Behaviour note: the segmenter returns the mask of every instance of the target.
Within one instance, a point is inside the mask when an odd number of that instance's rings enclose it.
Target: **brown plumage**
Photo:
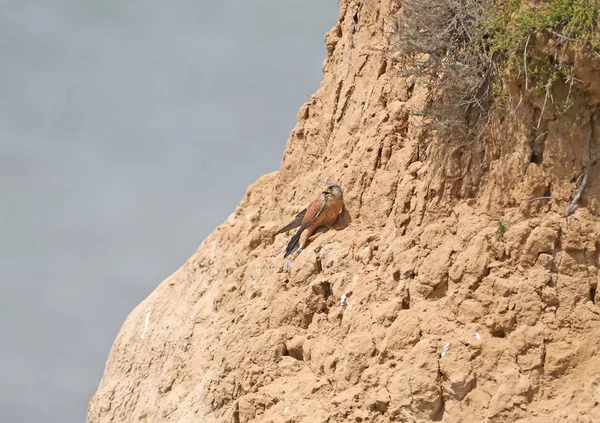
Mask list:
[[[342,189],[337,185],[332,183],[326,183],[320,194],[308,207],[297,214],[294,220],[277,232],[277,234],[299,227],[288,243],[284,258],[297,251],[298,253],[305,248],[308,239],[318,227],[326,226],[332,229],[332,226],[336,221],[344,206]]]

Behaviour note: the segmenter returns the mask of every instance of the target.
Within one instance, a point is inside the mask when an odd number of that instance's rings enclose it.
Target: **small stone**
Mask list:
[[[246,215],[246,219],[250,222],[254,223],[255,222],[259,219],[259,213],[255,211],[256,212],[252,212]]]
[[[307,338],[303,336],[294,336],[292,339],[286,342],[286,348],[289,356],[301,361],[303,360],[303,346]]]
[[[359,256],[360,261],[365,265],[367,265],[371,260],[373,256],[373,252],[371,247],[372,246],[368,245],[360,251]]]
[[[556,289],[553,287],[549,287],[547,286],[542,289],[541,296],[541,300],[548,306],[553,306],[558,305],[559,301],[557,296]]]
[[[417,173],[421,168],[423,164],[422,162],[418,161],[410,164],[410,165],[408,168],[408,173],[416,177],[417,175]]]
[[[390,402],[390,395],[388,391],[384,389],[380,389],[375,392],[370,394],[367,399],[367,404],[371,409],[376,410],[382,413],[386,411]]]

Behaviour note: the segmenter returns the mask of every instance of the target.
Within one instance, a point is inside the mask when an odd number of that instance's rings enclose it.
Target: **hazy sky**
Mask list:
[[[99,383],[111,344],[127,314],[165,278],[183,264],[215,226],[224,221],[252,182],[260,175],[277,169],[299,107],[318,88],[325,51],[323,37],[337,19],[338,7],[334,0],[175,0],[56,0],[52,1],[0,0],[0,266],[2,282],[0,300],[0,419],[1,423],[44,422],[79,423],[84,421],[88,402]]]

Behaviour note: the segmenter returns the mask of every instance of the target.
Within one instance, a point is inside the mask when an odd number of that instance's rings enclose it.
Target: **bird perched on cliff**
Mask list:
[[[326,226],[330,229],[334,229],[333,225],[344,208],[343,193],[341,188],[336,184],[330,183],[326,183],[318,197],[310,203],[308,207],[297,214],[294,220],[277,232],[279,234],[298,227],[299,228],[290,240],[287,246],[284,258],[288,257],[288,255],[293,254],[292,259],[294,259],[305,247],[309,237],[320,227]]]

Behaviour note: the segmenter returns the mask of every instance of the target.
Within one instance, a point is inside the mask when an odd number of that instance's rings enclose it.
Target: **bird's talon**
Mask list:
[[[297,257],[303,250],[299,248],[297,248],[299,249],[295,251],[291,256],[291,261],[294,261]]]

